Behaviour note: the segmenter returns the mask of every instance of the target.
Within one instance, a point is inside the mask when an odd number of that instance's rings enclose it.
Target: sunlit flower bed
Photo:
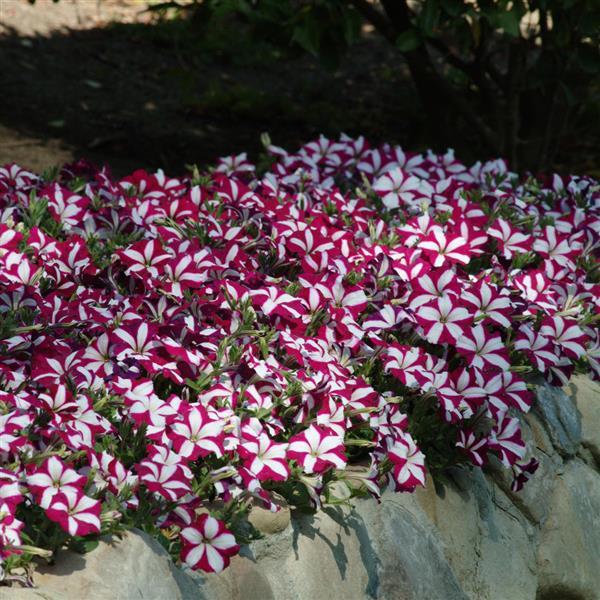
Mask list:
[[[271,165],[260,175],[243,155],[220,160],[214,169],[179,179],[138,171],[120,181],[82,161],[41,177],[11,164],[0,169],[0,558],[6,574],[60,547],[88,550],[99,536],[137,526],[156,535],[172,554],[193,568],[219,572],[255,532],[244,517],[253,503],[277,510],[280,495],[293,507],[346,502],[359,495],[379,496],[385,486],[407,493],[424,484],[426,469],[441,478],[448,467],[501,463],[513,472],[513,489],[518,490],[537,468],[536,458],[526,455],[517,417],[531,408],[533,375],[562,386],[576,370],[600,379],[599,287],[600,185],[588,177],[535,179],[510,173],[502,160],[465,167],[452,153],[412,155],[390,145],[371,149],[365,140],[343,137],[336,142],[321,138],[292,154],[267,144]]]

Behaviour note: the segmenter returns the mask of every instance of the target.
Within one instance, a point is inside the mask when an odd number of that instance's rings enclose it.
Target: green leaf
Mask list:
[[[83,552],[86,553],[90,552],[96,548],[97,548],[99,544],[99,540],[85,540],[82,544]]]
[[[343,34],[343,38],[346,44],[349,45],[360,39],[362,22],[363,22],[362,18],[357,11],[350,8],[342,12],[341,25]]]
[[[520,22],[522,17],[526,12],[521,2],[515,0],[511,5],[510,9],[506,10],[507,2],[493,3],[482,8],[482,13],[493,28],[502,30],[503,32],[512,37],[520,37]]]
[[[514,9],[509,11],[499,12],[496,19],[496,26],[512,37],[518,37],[520,34],[520,26],[521,17]]]
[[[441,0],[441,6],[444,11],[450,16],[455,17],[462,13],[465,8],[465,3],[461,0]]]
[[[305,15],[297,24],[293,31],[292,40],[298,44],[314,56],[318,56],[321,46],[322,30],[321,23],[314,13],[314,11],[307,11]]]
[[[84,554],[89,552],[95,549],[99,544],[99,540],[90,539],[86,539],[79,537],[73,537],[69,543],[69,549],[79,554]]]
[[[303,26],[295,29],[292,36],[292,40],[300,45],[304,49],[313,55],[317,57],[319,48],[318,41],[313,34],[309,29]]]
[[[408,52],[413,50],[417,48],[421,45],[422,41],[421,37],[419,33],[416,29],[410,29],[401,33],[396,39],[396,45],[399,50],[403,52]]]
[[[438,21],[440,9],[439,10],[438,0],[426,0],[418,17],[418,23],[420,28],[424,35],[428,37],[432,35]]]

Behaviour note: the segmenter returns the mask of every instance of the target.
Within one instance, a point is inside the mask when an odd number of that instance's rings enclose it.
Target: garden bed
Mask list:
[[[465,166],[452,153],[409,154],[394,146],[370,147],[364,138],[320,138],[291,155],[264,140],[267,157],[259,172],[243,154],[221,159],[213,169],[180,178],[140,170],[120,180],[82,160],[39,176],[12,164],[0,169],[0,381],[1,428],[0,549],[7,581],[29,581],[26,569],[64,547],[81,552],[93,550],[100,536],[138,527],[156,537],[175,560],[202,571],[222,571],[243,545],[261,536],[247,516],[253,504],[276,512],[280,496],[296,511],[348,504],[356,497],[380,498],[384,490],[409,493],[424,485],[427,471],[441,487],[453,471],[489,466],[510,472],[507,493],[518,493],[540,464],[522,437],[520,416],[531,409],[536,381],[564,387],[575,372],[600,377],[598,254],[600,187],[591,177],[537,178],[511,173],[502,159]]]

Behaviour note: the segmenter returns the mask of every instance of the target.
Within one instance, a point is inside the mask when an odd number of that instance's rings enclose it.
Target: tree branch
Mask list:
[[[437,71],[426,46],[403,53],[406,59],[422,103],[432,118],[439,118],[444,112],[444,105],[451,104],[454,108],[477,132],[491,151],[498,152],[497,137],[493,132],[477,114],[462,94],[457,92],[447,79]],[[411,12],[405,0],[380,0],[386,15],[396,30],[398,35],[412,28]]]
[[[511,166],[514,170],[518,169],[517,157],[518,137],[520,126],[520,111],[521,75],[524,64],[524,58],[521,46],[514,42],[509,45],[509,50],[507,78],[507,84],[505,93],[506,99],[506,115],[505,146],[504,151],[508,158]]]

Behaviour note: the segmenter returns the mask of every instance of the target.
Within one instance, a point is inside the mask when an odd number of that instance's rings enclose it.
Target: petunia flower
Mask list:
[[[287,454],[288,458],[296,460],[307,474],[321,473],[332,467],[344,469],[346,465],[346,457],[344,453],[343,438],[327,429],[312,425],[304,431],[290,438]]]
[[[49,519],[56,522],[67,532],[73,536],[85,536],[94,533],[99,533],[101,528],[100,515],[102,506],[100,502],[89,497],[80,492],[79,493],[71,490],[64,490],[53,496],[49,504],[45,509],[45,513]]]
[[[69,467],[59,458],[55,456],[51,456],[41,465],[37,468],[33,467],[28,470],[26,480],[28,488],[35,496],[37,501],[43,508],[47,508],[50,504],[54,496],[60,493],[65,493],[72,494],[76,496],[83,493],[83,489],[86,483],[86,477],[79,474],[73,469]]]
[[[425,338],[432,343],[449,343],[454,344],[465,334],[469,325],[472,320],[472,316],[466,309],[459,306],[457,300],[444,296],[419,307],[416,311],[415,316],[417,321],[423,328]]]
[[[239,547],[233,535],[225,526],[223,522],[205,513],[199,516],[191,526],[183,528],[180,533],[182,543],[181,560],[194,569],[201,569],[207,572],[219,573],[229,565],[230,558],[239,552]]]

